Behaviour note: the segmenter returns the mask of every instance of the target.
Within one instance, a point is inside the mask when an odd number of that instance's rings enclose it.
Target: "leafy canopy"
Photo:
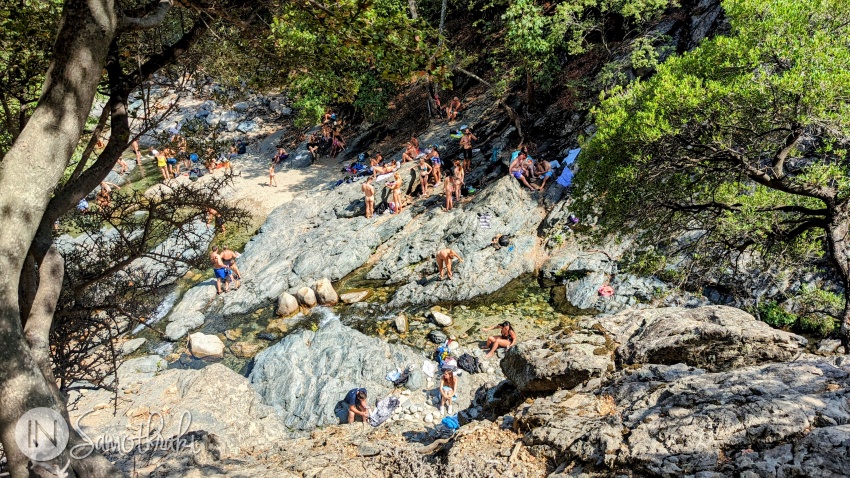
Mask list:
[[[612,92],[595,111],[598,130],[585,146],[575,183],[584,196],[582,209],[599,213],[606,232],[636,226],[653,231],[649,241],[659,241],[661,231],[681,236],[683,231],[693,231],[683,243],[709,266],[726,266],[718,257],[734,257],[751,246],[776,258],[811,257],[821,255],[829,215],[847,202],[850,190],[847,148],[850,131],[850,2],[839,0],[727,0],[722,2],[731,22],[731,35],[712,38],[692,51],[664,62],[652,78]]]

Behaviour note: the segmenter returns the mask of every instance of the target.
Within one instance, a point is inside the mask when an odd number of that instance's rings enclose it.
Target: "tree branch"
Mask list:
[[[124,32],[145,30],[157,27],[163,22],[167,14],[170,10],[173,4],[173,0],[160,0],[152,13],[140,18],[127,16],[123,14],[120,14],[118,30]]]

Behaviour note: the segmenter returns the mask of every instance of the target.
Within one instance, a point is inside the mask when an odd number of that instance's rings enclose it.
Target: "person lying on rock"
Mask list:
[[[452,399],[457,395],[457,379],[452,370],[445,370],[441,378],[440,389],[441,400],[440,413],[442,415],[453,415]]]
[[[449,281],[452,279],[452,260],[456,258],[459,262],[463,262],[463,259],[454,251],[448,248],[437,251],[436,258],[440,279],[442,281],[447,273]]]
[[[487,339],[486,348],[490,349],[486,356],[491,358],[499,347],[504,347],[507,351],[517,343],[517,335],[509,321],[504,321],[503,323],[487,328],[482,328],[482,331],[489,331],[499,328],[501,332],[499,336],[492,336]]]
[[[367,401],[367,390],[362,388],[357,390],[354,395],[354,399],[350,401],[348,395],[346,398],[347,403],[353,400],[353,403],[349,403],[348,418],[348,423],[353,424],[357,415],[362,419],[363,423],[367,423],[370,415],[370,412]]]

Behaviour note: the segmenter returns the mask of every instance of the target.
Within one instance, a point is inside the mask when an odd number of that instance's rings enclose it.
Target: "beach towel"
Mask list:
[[[556,181],[560,185],[564,187],[568,187],[572,184],[573,178],[573,173],[568,166],[566,167]]]
[[[568,166],[572,165],[575,161],[578,155],[581,151],[581,148],[577,148],[575,149],[569,150],[567,155],[564,159],[564,164]]]
[[[399,405],[400,403],[399,398],[394,396],[390,396],[382,399],[377,403],[374,409],[370,414],[369,419],[369,423],[374,427],[378,427],[388,419]]]
[[[484,214],[479,214],[479,220],[480,228],[487,229],[488,229],[492,226],[490,225],[491,215],[488,213],[482,213]]]

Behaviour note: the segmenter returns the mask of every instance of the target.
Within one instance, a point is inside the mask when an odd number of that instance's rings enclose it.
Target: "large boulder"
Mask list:
[[[339,301],[339,297],[333,287],[330,280],[327,278],[323,278],[315,283],[314,288],[317,301],[319,305],[328,306],[335,306]]]
[[[672,366],[652,365],[621,371],[610,385],[592,393],[571,394],[564,391],[523,406],[518,417],[520,429],[530,430],[525,437],[526,442],[557,461],[576,467],[591,466],[600,473],[585,476],[609,476],[622,473],[637,476],[840,476],[850,462],[847,453],[850,447],[845,424],[850,420],[850,367],[835,365],[824,360],[808,359],[802,361],[754,366],[713,374],[682,364]]]
[[[550,392],[562,389],[570,389],[586,383],[592,379],[602,377],[614,369],[613,355],[614,346],[611,340],[601,328],[580,330],[576,332],[560,332],[548,337],[520,342],[508,351],[501,363],[502,372],[521,392],[530,393]]]
[[[248,454],[274,449],[287,437],[287,430],[272,408],[264,404],[258,394],[250,387],[246,378],[220,364],[211,364],[200,370],[169,370],[159,374],[126,374],[124,363],[121,368],[121,392],[127,398],[113,402],[113,391],[108,390],[84,391],[73,398],[79,398],[74,409],[69,410],[73,424],[84,414],[80,424],[92,438],[136,436],[128,431],[143,429],[151,424],[163,424],[162,438],[167,439],[181,434],[190,448],[195,431],[205,431],[214,436],[222,459],[243,458]],[[117,408],[117,413],[113,413],[113,403]]]
[[[723,306],[710,306],[692,309],[670,308],[628,310],[613,316],[592,318],[581,321],[584,326],[598,324],[611,333],[621,345],[617,350],[617,362],[623,364],[669,364],[683,363],[713,371],[720,371],[750,365],[791,360],[804,352],[807,343],[806,339],[798,335],[774,329],[739,309]]]
[[[294,296],[288,293],[284,292],[278,297],[277,306],[276,312],[278,316],[285,317],[289,316],[299,311],[300,309],[298,301]]]
[[[274,406],[289,428],[305,430],[338,423],[347,418],[347,410],[339,416],[341,402],[349,390],[364,386],[368,391],[371,404],[392,392],[392,384],[384,378],[391,371],[411,366],[411,376],[406,386],[415,391],[425,386],[421,370],[423,355],[406,346],[389,344],[380,339],[367,336],[343,325],[338,321],[333,321],[316,331],[302,330],[287,336],[280,342],[257,355],[249,381],[268,404]]]
[[[419,213],[410,220],[405,234],[395,238],[391,247],[387,249],[367,275],[368,279],[384,280],[389,283],[401,285],[391,299],[390,306],[397,307],[412,304],[431,304],[441,302],[459,302],[496,291],[520,275],[534,271],[538,252],[536,230],[543,217],[543,211],[532,194],[512,177],[502,177],[473,197],[470,202],[447,213],[436,209],[413,206],[405,210]],[[455,261],[452,280],[439,281],[434,252],[448,246],[464,258],[462,263]],[[513,235],[512,247],[497,250],[492,247],[492,239],[498,234]],[[481,227],[482,222],[489,223],[489,227]]]
[[[203,358],[208,357],[215,358],[219,358],[223,357],[224,347],[224,343],[216,335],[209,335],[198,332],[189,335],[189,348],[193,356],[197,358]]]
[[[311,288],[307,287],[301,287],[297,292],[295,296],[299,304],[307,308],[311,308],[317,305],[317,301],[315,292]]]

